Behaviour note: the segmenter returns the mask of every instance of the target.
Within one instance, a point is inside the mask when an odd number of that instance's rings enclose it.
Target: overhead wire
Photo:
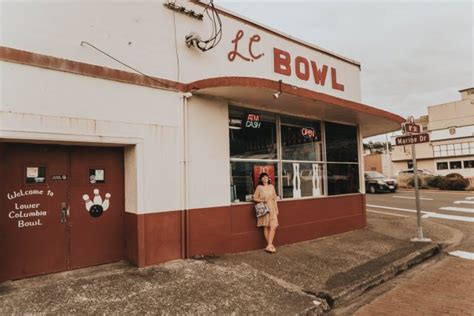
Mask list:
[[[145,77],[150,80],[160,84],[161,85],[163,85],[163,82],[151,76],[146,74],[139,70],[125,63],[108,53],[100,49],[94,45],[86,41],[81,41],[80,45],[83,46],[84,44],[92,48],[110,58],[120,64],[124,66]],[[176,89],[163,87],[155,87],[164,90],[172,91],[176,91]]]

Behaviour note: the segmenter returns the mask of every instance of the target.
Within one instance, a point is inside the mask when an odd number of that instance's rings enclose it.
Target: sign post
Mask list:
[[[415,188],[415,194],[417,217],[417,237],[411,239],[411,241],[420,242],[431,242],[431,239],[427,238],[424,238],[423,234],[420,201],[419,193],[418,172],[416,158],[416,151],[415,144],[429,142],[429,133],[421,133],[422,129],[420,125],[415,123],[413,116],[409,116],[406,123],[402,123],[402,132],[405,136],[396,137],[396,145],[404,145],[411,144],[412,159],[413,165],[414,184]]]

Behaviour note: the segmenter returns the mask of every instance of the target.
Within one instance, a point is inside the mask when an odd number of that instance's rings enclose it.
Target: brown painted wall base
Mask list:
[[[125,221],[126,243],[126,258],[132,263],[140,267],[151,265],[168,261],[182,258],[182,238],[183,234],[181,229],[182,211],[173,211],[171,212],[164,212],[139,215],[130,213],[126,213]]]
[[[365,195],[359,194],[348,195],[311,199],[284,201],[279,202],[279,226],[275,240],[276,246],[309,240],[366,227]],[[245,251],[263,248],[265,244],[262,229],[256,227],[256,220],[254,215],[253,204],[246,204],[223,207],[189,210],[189,243],[188,256],[201,255],[213,255]]]
[[[199,255],[214,255],[260,249],[265,246],[262,230],[256,227],[256,220],[254,215],[253,204],[244,204],[221,207],[188,210],[187,215],[188,230],[184,231],[183,227],[185,212],[181,211],[176,211],[139,215],[127,213],[125,217],[126,245],[126,255],[128,260],[139,267],[146,266],[177,259]],[[277,231],[275,245],[282,245],[309,240],[366,227],[365,195],[359,194],[346,195],[321,198],[286,201],[279,202],[279,219],[280,225]]]

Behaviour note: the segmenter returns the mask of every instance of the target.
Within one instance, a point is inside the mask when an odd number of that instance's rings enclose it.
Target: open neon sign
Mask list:
[[[311,139],[316,138],[316,133],[314,129],[315,128],[310,127],[306,127],[301,129],[301,133],[304,138]]]

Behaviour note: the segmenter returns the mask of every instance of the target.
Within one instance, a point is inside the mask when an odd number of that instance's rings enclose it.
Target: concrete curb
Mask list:
[[[366,279],[350,285],[340,292],[330,297],[330,300],[319,298],[324,301],[322,305],[314,308],[310,311],[304,311],[303,314],[314,314],[319,315],[343,304],[361,295],[366,291],[393,278],[399,274],[428,259],[442,253],[442,246],[438,244],[429,244],[421,249],[402,258],[383,268],[381,272]],[[334,302],[328,302],[332,300]]]

